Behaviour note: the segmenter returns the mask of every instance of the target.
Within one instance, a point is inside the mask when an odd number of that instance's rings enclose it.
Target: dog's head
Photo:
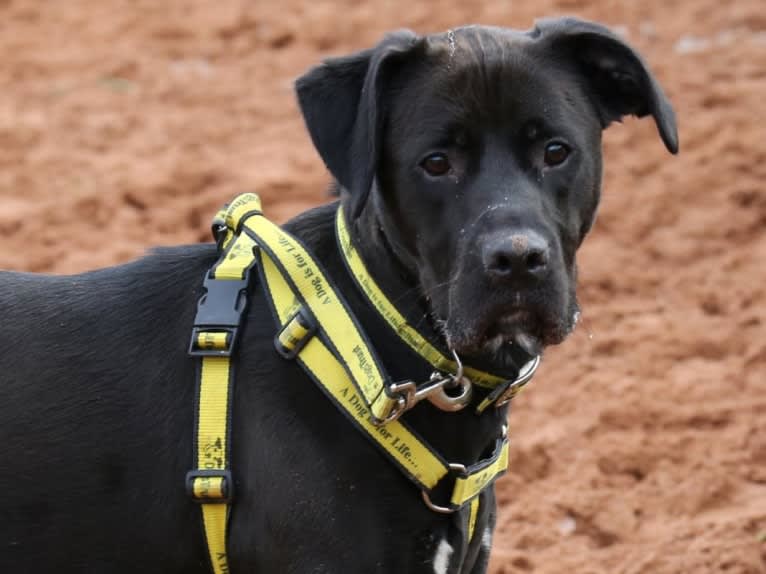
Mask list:
[[[459,354],[501,361],[508,343],[517,343],[532,353],[563,340],[577,321],[575,252],[592,225],[601,191],[601,130],[626,115],[653,116],[666,147],[675,154],[678,146],[674,113],[668,101],[639,56],[617,36],[599,25],[574,19],[540,20],[530,32],[484,27],[467,27],[423,38],[406,31],[389,35],[377,47],[346,57],[328,60],[298,80],[297,95],[314,144],[341,188],[343,199],[360,240],[381,230],[387,248],[413,277],[448,342]]]

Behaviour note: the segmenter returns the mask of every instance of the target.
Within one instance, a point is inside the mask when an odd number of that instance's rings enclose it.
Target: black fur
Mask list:
[[[653,115],[668,149],[677,151],[677,138],[672,109],[637,54],[601,26],[574,20],[547,20],[527,34],[492,28],[461,28],[451,34],[420,38],[406,31],[389,36],[375,49],[328,61],[298,80],[298,97],[312,140],[342,188],[342,200],[350,213],[354,239],[382,286],[419,328],[449,342],[474,362],[504,369],[510,340],[558,343],[570,329],[574,310],[575,252],[592,222],[598,201],[601,174],[600,129],[625,114]],[[0,482],[5,497],[0,524],[0,572],[210,573],[197,506],[186,498],[183,481],[192,464],[194,361],[185,354],[203,275],[217,257],[212,245],[163,249],[128,265],[67,277],[0,273],[0,457],[5,463]],[[434,573],[434,551],[443,538],[454,547],[449,574],[482,574],[489,554],[481,542],[495,522],[494,492],[486,490],[473,544],[466,544],[460,517],[437,514],[426,509],[416,488],[355,429],[296,365],[273,352],[275,327],[259,285],[254,286],[239,349],[233,411],[232,465],[236,486],[230,529],[231,573]],[[394,379],[426,380],[429,367],[393,335],[358,292],[340,261],[333,232],[334,203],[305,213],[285,226],[308,244],[356,312]],[[471,463],[487,453],[506,418],[506,409],[492,409],[479,418],[469,409],[449,415],[424,402],[406,415],[406,420],[450,461]],[[525,284],[492,276],[482,255],[502,244],[504,234],[534,236],[547,244],[545,275]],[[551,138],[565,138],[574,152],[559,169],[540,168],[540,147]],[[443,178],[425,177],[419,164],[433,150],[443,151],[453,163],[453,173]],[[501,346],[488,350],[490,338]]]

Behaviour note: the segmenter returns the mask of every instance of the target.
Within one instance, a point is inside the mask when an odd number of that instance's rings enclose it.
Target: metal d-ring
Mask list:
[[[453,507],[441,506],[434,503],[426,490],[421,490],[422,497],[427,507],[432,511],[443,514],[451,514],[456,512],[461,507]],[[448,466],[449,470],[465,475],[467,473],[467,469],[464,465],[456,463],[450,463]]]
[[[521,368],[517,377],[496,400],[495,406],[499,408],[511,401],[514,397],[532,378],[537,370],[541,361],[541,358],[538,354],[525,364]]]
[[[421,490],[421,494],[424,502],[429,509],[435,512],[442,514],[450,514],[454,513],[457,509],[437,505],[432,502],[428,494],[425,490]]]

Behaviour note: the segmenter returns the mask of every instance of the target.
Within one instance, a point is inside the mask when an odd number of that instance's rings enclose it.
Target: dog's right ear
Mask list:
[[[614,33],[602,25],[575,18],[553,18],[536,21],[531,35],[545,43],[557,57],[571,57],[578,63],[584,79],[591,85],[597,107],[604,127],[626,115],[641,117],[649,115],[653,116],[660,135],[670,153],[678,153],[678,137],[675,113],[659,84],[637,52]]]
[[[350,214],[352,218],[358,216],[364,206],[374,180],[380,153],[380,142],[386,110],[383,95],[391,71],[417,44],[419,37],[407,30],[389,34],[377,47],[348,56],[329,59],[296,80],[296,90],[299,104],[312,141],[330,172],[350,196]]]

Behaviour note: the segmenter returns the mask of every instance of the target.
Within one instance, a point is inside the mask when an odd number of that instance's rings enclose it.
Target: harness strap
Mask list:
[[[473,540],[473,536],[475,531],[476,521],[477,520],[480,502],[480,498],[478,496],[471,500],[469,509],[468,524],[467,533],[468,531],[468,538],[467,542],[469,543]]]
[[[228,358],[216,358],[208,357],[203,359],[201,367],[198,419],[196,450],[197,470],[187,474],[187,490],[191,489],[192,497],[201,504],[203,525],[210,559],[215,574],[228,574],[227,544],[226,539],[229,508],[233,493],[233,484],[229,466],[229,390],[231,378],[231,370]]]
[[[469,467],[448,463],[401,421],[390,421],[384,426],[379,425],[393,405],[393,400],[385,394],[386,376],[380,363],[345,302],[330,283],[321,267],[299,240],[263,217],[260,207],[248,207],[247,203],[257,201],[255,194],[246,194],[236,199],[224,218],[233,237],[252,236],[260,249],[251,252],[253,259],[257,257],[266,293],[279,328],[275,346],[286,348],[320,387],[341,409],[402,471],[421,488],[427,498],[436,490],[446,486],[447,500],[440,504],[429,502],[432,508],[445,512],[451,512],[462,506],[507,469],[508,443],[505,437],[498,439],[492,456]],[[449,480],[451,484],[443,485],[442,480]]]
[[[301,242],[264,217],[259,213],[242,221],[242,231],[252,235],[261,249],[278,268],[287,283],[286,292],[299,294],[304,310],[321,330],[326,342],[348,373],[370,409],[370,413],[378,423],[385,421],[397,406],[399,399],[387,393],[390,385],[381,362],[367,337],[361,329],[346,302],[333,287],[326,275]]]
[[[468,467],[448,463],[401,420],[392,421],[383,426],[377,425],[372,419],[369,411],[349,376],[334,353],[320,336],[312,336],[305,343],[295,358],[308,374],[351,421],[361,431],[407,476],[421,489],[433,509],[444,512],[451,512],[461,507],[479,493],[506,470],[508,459],[508,440],[504,437],[497,441],[493,454],[488,458]],[[291,288],[278,266],[264,253],[259,267],[266,292],[276,319],[282,331],[304,309],[302,300]],[[430,502],[430,495],[442,486],[442,480],[453,481],[447,485],[447,502],[442,504]]]
[[[260,200],[256,194],[246,193],[237,197],[226,210],[219,211],[213,222],[214,233],[225,248],[238,237],[248,235],[280,268],[287,277],[290,289],[300,293],[303,299],[305,311],[304,317],[314,325],[321,325],[328,343],[350,375],[376,422],[380,424],[386,421],[395,413],[401,411],[403,398],[388,393],[390,385],[381,361],[342,296],[334,290],[323,272],[303,245],[288,233],[262,216]],[[282,354],[289,353],[291,345],[289,339],[295,335],[289,330],[283,334],[286,340],[276,347]]]
[[[197,467],[186,474],[186,489],[190,497],[201,505],[202,520],[210,561],[215,574],[228,574],[227,537],[227,526],[234,485],[230,469],[231,396],[234,368],[231,360],[242,318],[247,302],[247,292],[256,244],[251,237],[241,234],[228,244],[217,262],[204,279],[205,292],[199,302],[189,349],[189,355],[202,358],[197,369],[197,389],[195,434],[193,459]]]
[[[492,455],[470,466],[449,463],[404,423],[391,417],[401,400],[386,393],[389,386],[385,371],[345,301],[339,295],[302,243],[263,217],[257,194],[242,194],[215,217],[214,233],[223,253],[204,281],[205,292],[199,303],[188,354],[201,358],[197,374],[197,399],[194,450],[195,468],[186,475],[187,493],[201,505],[204,530],[214,574],[228,574],[227,525],[234,487],[230,467],[231,387],[235,375],[231,361],[246,304],[252,266],[257,265],[278,329],[274,345],[285,358],[297,360],[308,374],[351,421],[421,490],[426,503],[433,511],[451,513],[469,504],[469,530],[472,534],[479,506],[478,494],[507,470],[509,444],[506,435],[497,439]],[[439,358],[438,365],[450,366]]]

